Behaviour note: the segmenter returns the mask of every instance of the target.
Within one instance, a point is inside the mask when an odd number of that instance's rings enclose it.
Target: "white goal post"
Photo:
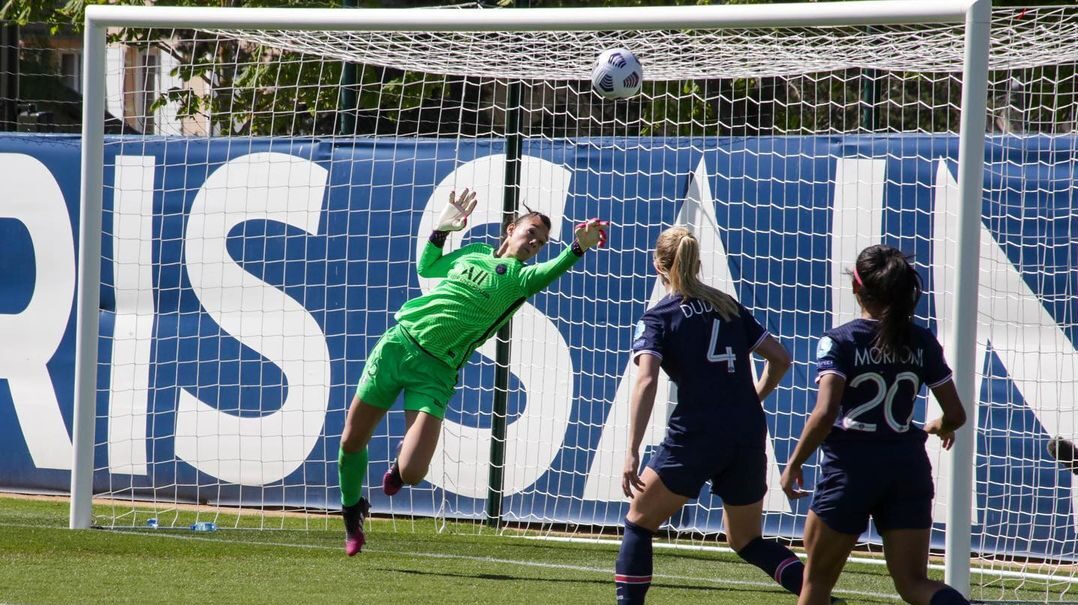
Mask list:
[[[908,24],[959,24],[964,27],[957,175],[958,199],[954,266],[958,268],[949,300],[946,351],[962,401],[973,406],[977,401],[977,315],[988,85],[991,0],[872,0],[859,2],[673,7],[492,10],[394,9],[269,9],[90,6],[86,8],[84,59],[80,229],[79,236],[75,400],[70,527],[76,529],[90,527],[94,477],[95,426],[97,422],[99,326],[102,274],[102,211],[105,191],[106,33],[111,28],[150,28],[216,30],[280,30],[334,32],[512,32],[647,30],[765,30],[792,27],[839,26],[900,26]],[[974,437],[972,424],[958,432],[947,492],[946,581],[969,595],[973,485],[974,481]],[[575,69],[580,74],[592,57],[582,57]],[[657,78],[644,59],[645,79]]]

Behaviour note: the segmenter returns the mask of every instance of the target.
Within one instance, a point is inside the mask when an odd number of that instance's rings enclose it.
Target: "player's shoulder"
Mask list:
[[[862,320],[854,320],[824,331],[820,336],[817,343],[817,358],[821,358],[842,348],[854,345],[865,336],[866,328]]]
[[[481,255],[493,257],[494,248],[488,244],[483,243],[474,243],[463,246],[460,250],[461,255]]]
[[[870,340],[875,338],[879,327],[879,321],[869,319],[857,318],[833,328],[824,333],[836,341],[851,342],[856,342],[868,339]]]
[[[644,313],[645,317],[662,318],[668,317],[676,313],[680,313],[681,298],[672,294],[668,294],[647,309]]]
[[[926,326],[924,326],[916,322],[911,322],[911,333],[917,338],[923,340],[935,340],[936,336],[934,332]]]

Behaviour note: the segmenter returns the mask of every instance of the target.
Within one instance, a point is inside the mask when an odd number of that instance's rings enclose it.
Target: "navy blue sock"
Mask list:
[[[617,601],[619,605],[638,605],[645,603],[645,596],[650,585],[653,566],[652,532],[626,520],[622,544],[616,561],[615,574]]]
[[[948,586],[934,593],[930,600],[930,605],[968,605],[971,603],[957,591]]]
[[[743,560],[754,565],[762,570],[792,594],[799,595],[802,588],[804,565],[792,551],[777,542],[757,537],[741,549],[737,553]]]

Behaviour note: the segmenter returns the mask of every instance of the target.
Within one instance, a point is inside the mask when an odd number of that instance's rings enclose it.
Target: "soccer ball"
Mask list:
[[[600,54],[592,71],[592,87],[594,91],[604,98],[613,99],[623,99],[631,97],[640,91],[643,77],[642,67],[636,56],[629,50],[622,48],[615,48],[607,50]]]

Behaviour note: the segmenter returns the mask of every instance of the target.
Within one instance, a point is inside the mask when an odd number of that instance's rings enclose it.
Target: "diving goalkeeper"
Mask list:
[[[338,457],[339,479],[346,536],[345,549],[348,557],[360,552],[365,541],[363,526],[370,504],[360,495],[368,464],[367,446],[374,430],[403,389],[407,429],[396,460],[383,478],[383,492],[393,496],[404,484],[417,485],[425,476],[437,444],[446,407],[453,393],[460,369],[475,350],[499,330],[528,298],[568,271],[589,248],[605,241],[607,222],[593,219],[576,226],[574,242],[553,259],[533,266],[524,266],[547,243],[551,224],[549,217],[537,212],[526,213],[509,224],[498,249],[485,244],[472,244],[445,255],[442,250],[449,233],[463,229],[476,205],[476,194],[465,189],[458,198],[453,192],[418,260],[419,276],[443,279],[429,294],[407,301],[395,315],[396,324],[386,331],[369,355],[346,418]]]

